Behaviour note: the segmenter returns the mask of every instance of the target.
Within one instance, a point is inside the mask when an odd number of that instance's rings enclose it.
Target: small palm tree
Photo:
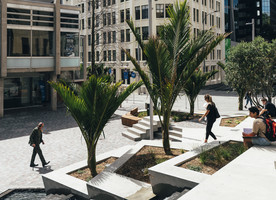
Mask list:
[[[187,81],[195,70],[215,47],[228,35],[226,34],[222,34],[217,36],[210,30],[195,38],[191,37],[191,26],[189,18],[190,16],[187,0],[183,0],[185,1],[179,4],[177,3],[168,9],[169,17],[169,23],[164,26],[163,31],[160,32],[162,38],[154,37],[150,37],[148,42],[144,43],[141,38],[132,21],[127,22],[133,33],[138,43],[147,62],[150,73],[152,77],[152,84],[149,76],[132,56],[126,51],[125,51],[128,57],[132,62],[144,83],[154,104],[154,108],[158,113],[162,127],[163,147],[166,154],[171,154],[169,139],[169,123],[171,115],[171,110],[180,91],[185,85]],[[161,121],[161,115],[163,118]]]
[[[209,78],[210,78],[218,72],[218,70],[211,71],[211,72],[204,73],[203,74],[201,70],[196,70],[192,75],[187,81],[183,89],[184,89],[185,92],[187,96],[188,100],[190,104],[190,115],[193,115],[194,113],[194,103],[199,93],[203,86],[205,86],[206,83]]]
[[[96,146],[99,138],[106,124],[111,117],[123,101],[135,90],[142,85],[142,82],[134,83],[130,84],[122,93],[119,93],[118,90],[122,82],[119,82],[113,85],[112,85],[107,77],[97,77],[93,74],[87,81],[83,83],[77,95],[72,89],[71,89],[63,83],[57,82],[50,82],[50,84],[57,92],[62,98],[68,110],[76,121],[86,142],[88,154],[88,166],[90,170],[93,177],[97,175],[96,168]]]

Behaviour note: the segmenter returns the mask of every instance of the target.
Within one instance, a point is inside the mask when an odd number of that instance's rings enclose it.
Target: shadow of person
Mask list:
[[[38,171],[39,173],[40,174],[46,174],[53,171],[51,168],[51,166],[47,166],[43,167],[35,167],[37,173]]]

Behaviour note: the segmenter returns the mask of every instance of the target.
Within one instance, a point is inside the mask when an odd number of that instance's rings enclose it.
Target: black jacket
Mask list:
[[[29,143],[32,147],[32,144],[39,145],[42,141],[43,143],[42,136],[42,131],[37,128],[39,127],[37,127],[33,129],[33,131],[30,136],[29,141]]]

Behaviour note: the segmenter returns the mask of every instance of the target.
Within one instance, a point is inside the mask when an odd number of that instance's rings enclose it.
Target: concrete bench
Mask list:
[[[137,117],[138,115],[138,107],[137,107],[133,109],[132,110],[121,117],[122,123],[124,125],[132,127],[133,125],[134,124],[139,123],[137,122],[143,118]]]

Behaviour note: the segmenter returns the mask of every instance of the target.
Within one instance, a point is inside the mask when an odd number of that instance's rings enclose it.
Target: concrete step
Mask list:
[[[123,132],[122,135],[123,136],[134,141],[140,141],[141,139],[141,137],[135,134],[131,133],[127,131],[125,132]]]
[[[136,124],[134,124],[133,127],[134,128],[138,129],[147,133],[151,132],[150,131],[150,128],[144,125],[142,125],[138,123]]]
[[[175,130],[176,131],[183,132],[183,128],[175,125],[171,125],[170,128],[170,130]]]
[[[144,134],[146,135],[146,132],[143,131],[134,127],[130,127],[132,128],[128,128],[127,131],[128,132],[129,132],[138,136],[140,136]]]
[[[143,120],[143,119],[139,121],[139,125],[140,124],[150,127],[150,121],[146,120]],[[153,125],[156,126],[157,126],[157,122],[153,121]]]
[[[181,140],[182,136],[182,132],[181,132],[174,130],[169,130],[169,135],[172,135],[180,138]]]
[[[173,135],[169,135],[169,139],[173,141],[182,142],[182,139],[178,137]]]

